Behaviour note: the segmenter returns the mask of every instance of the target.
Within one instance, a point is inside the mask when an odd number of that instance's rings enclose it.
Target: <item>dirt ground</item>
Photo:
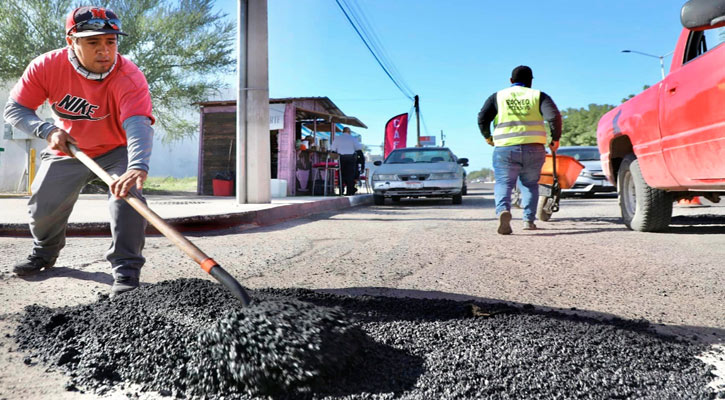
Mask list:
[[[352,295],[358,294],[505,301],[519,306],[526,304],[606,318],[646,319],[667,332],[704,341],[721,350],[725,337],[725,277],[723,235],[725,231],[725,206],[708,203],[707,207],[677,208],[670,231],[656,234],[629,231],[621,223],[615,197],[565,199],[550,222],[537,222],[541,230],[526,232],[521,230],[521,210],[514,210],[513,236],[497,236],[491,187],[473,187],[461,206],[452,206],[449,201],[409,201],[381,206],[360,207],[341,212],[320,214],[273,226],[243,231],[215,232],[188,237],[247,287],[299,287]],[[24,307],[35,303],[53,307],[90,303],[107,293],[112,282],[108,263],[102,257],[110,238],[70,238],[53,270],[24,280],[11,274],[12,265],[29,254],[31,239],[1,237],[0,248],[5,256],[0,263],[0,392],[0,399],[93,399],[99,396],[64,391],[65,377],[40,365],[26,365],[11,336]],[[144,254],[148,260],[141,277],[144,285],[184,277],[204,277],[205,273],[164,237],[148,237]],[[127,399],[123,392],[113,392],[103,398]]]

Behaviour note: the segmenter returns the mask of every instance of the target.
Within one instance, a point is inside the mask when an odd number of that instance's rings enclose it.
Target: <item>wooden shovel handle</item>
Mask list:
[[[245,306],[249,304],[250,300],[243,288],[239,283],[211,258],[170,225],[151,209],[141,200],[128,193],[123,199],[161,233],[170,240],[205,270],[225,286],[237,297],[242,301]],[[73,144],[68,144],[73,156],[79,160],[110,187],[115,180],[111,175],[102,168],[91,158],[84,153]]]

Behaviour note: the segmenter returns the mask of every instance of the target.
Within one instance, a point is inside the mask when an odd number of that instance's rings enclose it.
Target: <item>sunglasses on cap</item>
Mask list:
[[[94,18],[84,21],[82,21],[76,24],[68,30],[67,35],[71,35],[71,32],[75,31],[77,33],[88,31],[99,31],[103,29],[107,26],[112,30],[120,32],[122,27],[120,20],[115,18],[110,19]]]

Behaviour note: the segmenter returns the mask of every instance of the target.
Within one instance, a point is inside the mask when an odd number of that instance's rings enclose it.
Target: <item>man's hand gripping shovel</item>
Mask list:
[[[250,304],[250,299],[245,290],[235,278],[234,278],[215,261],[208,256],[171,226],[147,206],[144,202],[128,193],[123,199],[159,231],[196,262],[200,265],[201,268],[213,277],[226,288],[246,306]],[[80,161],[101,179],[110,187],[115,179],[98,165],[94,160],[78,149],[76,145],[68,143],[72,155]]]

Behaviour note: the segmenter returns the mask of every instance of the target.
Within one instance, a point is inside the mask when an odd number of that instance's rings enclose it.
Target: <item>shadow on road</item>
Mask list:
[[[666,233],[685,234],[725,234],[725,215],[703,214],[698,215],[690,215],[676,216],[672,218],[669,229],[665,231]]]
[[[89,272],[67,267],[54,267],[36,275],[17,277],[23,280],[31,282],[40,282],[51,279],[58,278],[68,278],[89,281],[93,281],[101,284],[112,285],[114,280],[111,274],[103,272]]]
[[[685,234],[698,234],[702,235],[719,234],[725,234],[725,226],[670,226],[668,230],[664,231],[664,233]]]
[[[536,231],[514,231],[514,235],[521,236],[532,236],[545,237],[564,236],[588,234],[601,233],[606,232],[627,231],[627,228],[608,228],[568,229],[555,229],[544,227],[537,223],[539,227]]]
[[[459,205],[453,205],[450,198],[439,199],[435,198],[403,198],[398,201],[394,201],[386,197],[385,205],[377,206],[369,206],[376,210],[381,210],[388,209],[399,210],[408,208],[418,210],[432,209],[449,208],[469,208],[473,207],[490,208],[494,208],[494,200],[490,198],[485,198],[477,196],[467,196],[463,196],[463,202]]]
[[[618,194],[615,192],[610,192],[606,193],[597,193],[588,195],[576,194],[562,193],[561,199],[585,200],[602,199],[614,199],[618,198]]]

